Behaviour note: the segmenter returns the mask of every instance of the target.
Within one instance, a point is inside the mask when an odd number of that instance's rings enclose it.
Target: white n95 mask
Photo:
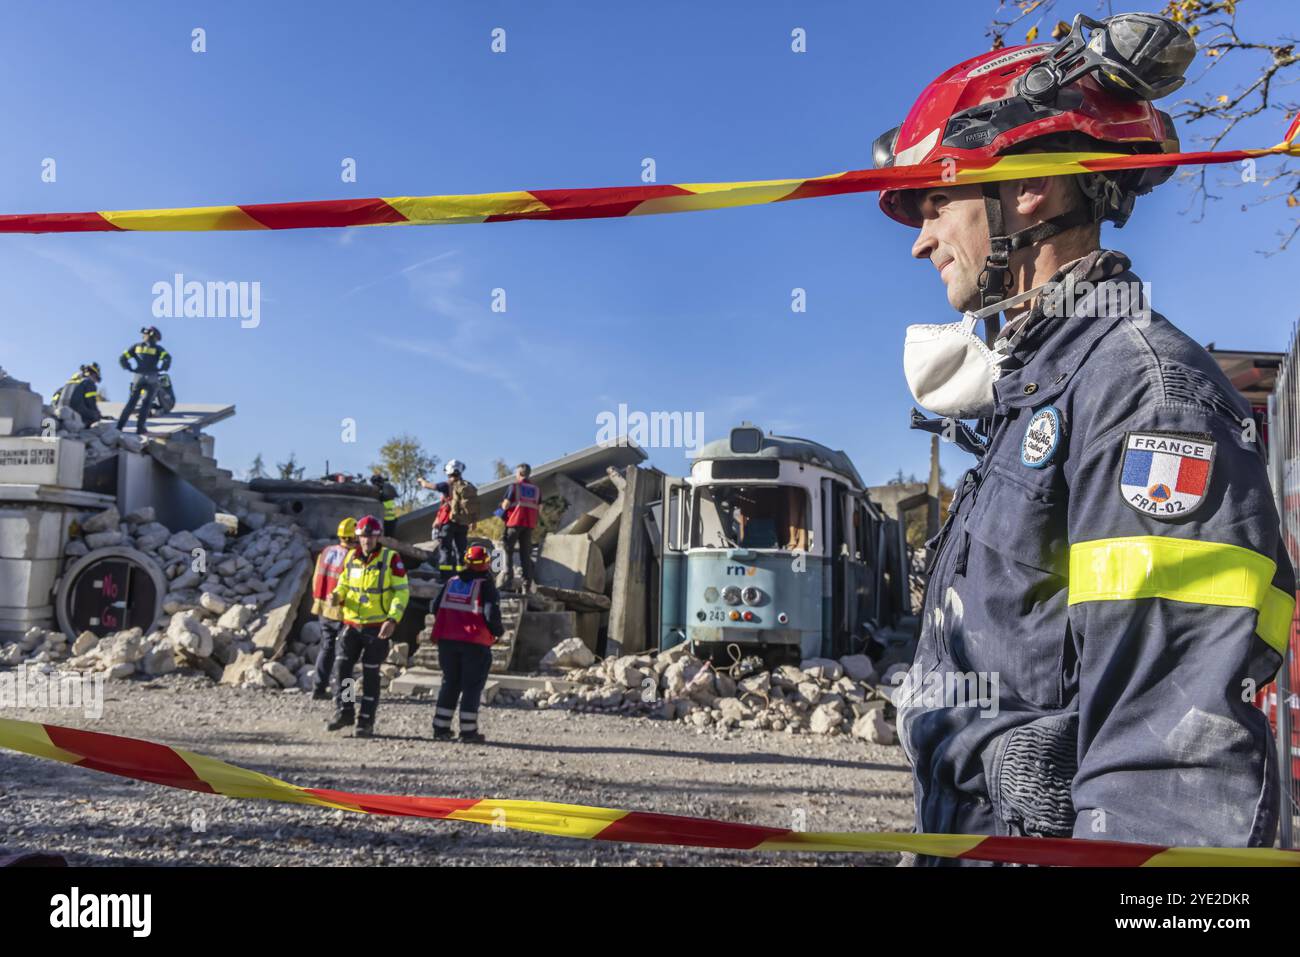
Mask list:
[[[957,418],[984,418],[992,415],[995,407],[994,383],[1001,375],[1001,364],[1008,358],[1023,326],[1010,335],[999,339],[995,349],[990,349],[975,332],[976,323],[983,318],[1025,301],[1044,287],[1040,286],[975,312],[966,311],[961,321],[945,324],[916,324],[908,327],[904,347],[904,371],[910,389],[917,403],[925,409],[942,416]]]

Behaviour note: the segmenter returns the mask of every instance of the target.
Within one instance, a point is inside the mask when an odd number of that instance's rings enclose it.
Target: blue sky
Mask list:
[[[492,459],[542,461],[594,443],[599,413],[618,409],[702,413],[709,439],[743,419],[846,449],[868,482],[927,469],[928,439],[905,428],[911,401],[900,367],[905,326],[953,319],[932,266],[908,258],[913,232],[884,218],[871,194],[717,212],[600,221],[245,233],[0,236],[0,365],[48,394],[83,361],[101,361],[111,397],[124,398],[128,379],[115,358],[146,322],[161,325],[181,401],[236,403],[238,415],[213,429],[223,466],[242,470],[259,451],[271,463],[294,451],[309,470],[366,468],[387,436],[411,431],[436,455],[466,460],[471,480],[488,479]],[[924,84],[950,65],[984,50],[991,0],[918,4],[495,2],[452,3],[8,3],[0,14],[5,134],[0,141],[0,212],[67,211],[634,184],[646,156],[655,159],[658,183],[810,176],[869,165],[873,137],[897,123]],[[1294,252],[1264,258],[1289,220],[1284,205],[1243,209],[1263,187],[1224,188],[1202,223],[1183,213],[1191,191],[1172,182],[1145,199],[1121,234],[1106,226],[1104,242],[1131,254],[1159,309],[1198,340],[1229,348],[1284,350],[1295,317]],[[153,284],[181,272],[187,279],[261,282],[261,325],[249,330],[233,319],[152,319]],[[1284,3],[1241,3],[1241,28],[1269,38],[1290,29]],[[1242,127],[1228,146],[1271,146],[1284,125],[1274,115]],[[680,475],[688,461],[680,450],[651,450],[654,464]],[[943,462],[950,479],[969,459],[946,446]],[[190,52],[192,28],[207,30],[207,53]],[[357,160],[357,183],[340,182],[342,158]],[[1224,71],[1213,90],[1229,92],[1245,74]],[[806,29],[808,53],[790,52],[793,28]],[[792,288],[806,289],[807,313],[790,311]],[[508,51],[492,54],[490,32],[504,27]],[[341,441],[341,419],[357,420],[357,442]],[[57,182],[41,182],[41,161],[56,159]],[[506,290],[507,312],[490,310],[494,288]]]

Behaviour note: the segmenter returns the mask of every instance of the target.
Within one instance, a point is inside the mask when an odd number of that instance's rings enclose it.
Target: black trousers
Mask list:
[[[519,549],[522,568],[522,575],[525,582],[533,582],[532,529],[525,527],[507,527],[505,532],[504,541],[506,556],[506,577],[513,580],[513,556],[517,544]]]
[[[438,529],[439,554],[438,561],[439,579],[444,582],[455,574],[463,565],[464,554],[467,548],[468,526],[453,522],[446,522]]]
[[[133,379],[129,398],[117,422],[117,428],[122,430],[138,404],[139,410],[137,428],[139,432],[145,432],[148,415],[153,405],[160,384],[157,374],[137,374]]]
[[[481,695],[486,684],[492,661],[490,647],[465,641],[444,640],[438,641],[438,654],[442,680],[436,703],[433,724],[434,730],[450,730],[459,701],[459,729],[461,733],[477,731]]]
[[[386,659],[391,640],[378,638],[380,624],[360,627],[346,625],[339,635],[333,676],[335,705],[341,711],[353,714],[356,691],[352,673],[358,659],[363,665],[360,706],[357,718],[360,724],[373,724],[380,694],[380,667]]]
[[[318,618],[322,634],[322,640],[315,663],[315,690],[319,691],[330,687],[336,656],[336,647],[337,639],[344,627],[342,621],[322,617]]]

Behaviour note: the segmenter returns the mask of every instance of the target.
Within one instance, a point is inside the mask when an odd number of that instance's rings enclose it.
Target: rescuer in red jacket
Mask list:
[[[474,544],[465,553],[465,569],[448,580],[430,608],[435,618],[430,639],[437,643],[442,682],[436,703],[432,729],[435,742],[452,738],[452,719],[459,701],[459,741],[466,743],[483,743],[484,737],[478,729],[478,713],[481,697],[492,662],[491,647],[503,632],[499,595],[490,575],[490,555],[484,547]]]
[[[506,525],[504,538],[505,554],[505,589],[511,589],[513,584],[513,556],[517,545],[520,553],[524,591],[529,591],[533,581],[532,531],[538,524],[541,499],[539,488],[527,480],[532,472],[529,464],[521,463],[516,468],[516,480],[510,487],[498,510]]]
[[[312,586],[313,592],[312,612],[317,615],[322,637],[320,648],[315,663],[313,699],[326,700],[330,698],[330,686],[336,651],[336,641],[344,626],[341,610],[328,602],[337,585],[348,555],[359,544],[356,536],[357,520],[348,516],[340,522],[337,531],[339,542],[324,549],[317,558]]]

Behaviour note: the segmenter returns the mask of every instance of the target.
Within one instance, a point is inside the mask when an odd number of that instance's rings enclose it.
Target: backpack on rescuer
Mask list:
[[[462,479],[453,482],[451,489],[450,520],[459,524],[472,525],[478,520],[477,511],[477,491],[474,485]]]

